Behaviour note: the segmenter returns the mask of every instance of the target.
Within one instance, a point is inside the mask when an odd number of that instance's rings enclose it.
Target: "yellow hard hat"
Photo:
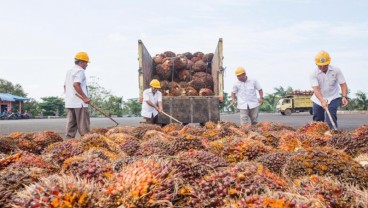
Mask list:
[[[89,62],[89,57],[87,53],[85,52],[80,52],[75,55],[75,59],[84,61]]]
[[[245,69],[242,67],[238,67],[235,71],[236,76],[238,76],[242,74],[245,74]]]
[[[150,86],[156,88],[161,88],[160,83],[157,79],[154,79],[150,82]]]
[[[329,65],[331,61],[331,57],[330,57],[329,53],[328,53],[324,51],[320,51],[315,57],[315,62],[318,66],[322,66]]]

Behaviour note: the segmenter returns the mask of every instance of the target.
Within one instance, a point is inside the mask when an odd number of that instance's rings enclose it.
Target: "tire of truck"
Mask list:
[[[309,110],[310,115],[313,115],[313,109],[312,108],[310,109]]]
[[[281,115],[285,115],[285,112],[281,112],[280,111]]]
[[[292,113],[291,109],[286,109],[285,111],[285,115],[290,116]]]

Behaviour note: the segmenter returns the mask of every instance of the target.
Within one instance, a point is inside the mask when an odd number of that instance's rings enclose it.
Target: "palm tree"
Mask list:
[[[368,110],[368,101],[367,96],[364,92],[360,91],[359,90],[356,94],[356,98],[357,108],[361,110]]]
[[[277,91],[273,94],[278,97],[283,97],[287,94],[291,92],[293,92],[293,88],[289,86],[289,87],[286,88],[288,89],[284,89],[281,85],[280,87],[275,87],[274,90]]]

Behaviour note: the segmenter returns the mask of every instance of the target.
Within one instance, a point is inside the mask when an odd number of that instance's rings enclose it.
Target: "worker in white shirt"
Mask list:
[[[141,115],[146,119],[146,123],[157,124],[158,122],[158,112],[162,112],[163,108],[162,103],[162,93],[157,89],[161,89],[160,83],[157,79],[153,79],[150,83],[150,88],[147,89],[143,91],[143,98]]]
[[[65,99],[65,107],[68,111],[67,116],[68,121],[66,129],[66,138],[75,138],[78,129],[80,135],[82,136],[90,131],[90,115],[88,107],[90,102],[88,95],[87,85],[85,71],[87,67],[89,62],[89,58],[87,52],[80,52],[75,55],[74,67],[68,71],[66,77],[64,85]],[[76,96],[76,93],[80,95],[82,99]]]
[[[248,123],[248,117],[252,126],[258,123],[258,115],[259,113],[258,106],[263,103],[263,91],[260,84],[257,80],[248,78],[246,75],[245,69],[243,67],[239,67],[235,70],[235,74],[238,80],[233,87],[232,94],[231,93],[232,99],[232,103],[234,106],[237,100],[237,107],[240,111],[240,124],[242,125]],[[259,98],[257,98],[257,91],[259,95]]]
[[[333,121],[337,128],[337,111],[341,102],[344,106],[348,106],[348,101],[347,96],[348,88],[344,76],[339,68],[330,65],[331,59],[330,55],[324,51],[320,51],[315,57],[315,63],[318,67],[310,74],[310,82],[313,89],[314,93],[311,99],[313,102],[313,120],[326,122],[332,130],[333,126],[328,116],[326,116],[326,109],[328,109],[331,115]],[[341,98],[339,93],[341,87]]]

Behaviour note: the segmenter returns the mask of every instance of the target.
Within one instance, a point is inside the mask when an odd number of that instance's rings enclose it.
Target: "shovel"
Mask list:
[[[184,124],[175,118],[171,116],[163,111],[161,111],[161,113],[172,119],[177,122],[181,125]]]
[[[119,125],[119,123],[105,113],[97,107],[91,103],[88,104],[97,111],[104,115],[104,116],[108,118],[116,124],[117,127]],[[81,99],[83,100],[82,96],[77,93],[75,95]]]
[[[336,131],[337,129],[336,125],[333,119],[332,118],[332,117],[328,108],[328,107],[327,105],[326,111],[330,121],[332,125],[334,130]]]

